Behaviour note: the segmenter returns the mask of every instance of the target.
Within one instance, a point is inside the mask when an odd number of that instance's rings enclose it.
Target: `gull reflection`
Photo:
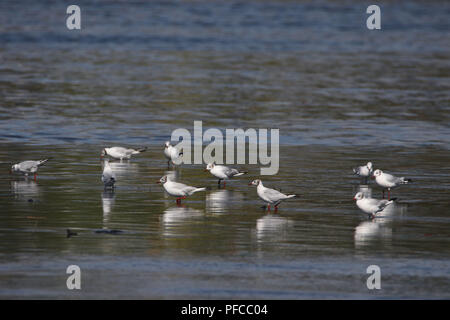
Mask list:
[[[204,212],[200,210],[194,209],[180,205],[182,206],[177,206],[166,209],[161,217],[161,222],[163,229],[163,236],[179,236],[183,235],[183,231],[181,231],[181,228],[189,226],[189,222],[197,220],[204,217]],[[188,227],[186,230],[188,231]]]
[[[233,203],[239,202],[243,200],[243,195],[238,192],[233,192],[225,189],[221,189],[207,194],[205,200],[206,201],[205,206],[207,212],[215,214],[222,214],[226,212],[226,210],[230,208]]]
[[[109,164],[112,170],[116,175],[117,176],[124,176],[127,172],[131,172],[139,170],[138,169],[138,165],[135,163],[131,162],[128,160],[121,161],[120,160],[116,161],[110,161]]]
[[[395,218],[401,216],[405,214],[407,209],[407,205],[399,203],[393,203],[385,208],[384,210],[376,214],[375,218],[371,220],[362,222],[355,228],[354,237],[354,242],[356,247],[359,248],[366,246],[379,241],[385,242],[392,240],[392,225]]]
[[[11,190],[13,194],[14,194],[16,199],[27,200],[31,199],[35,197],[38,197],[40,192],[38,185],[34,180],[30,179],[24,179],[26,180],[18,181],[11,181]]]
[[[109,222],[110,218],[110,214],[114,206],[115,200],[115,194],[114,190],[106,190],[101,194],[102,199],[103,217],[103,223],[105,223]]]
[[[286,218],[273,214],[268,214],[257,220],[256,229],[256,235],[258,241],[263,241],[267,239],[271,241],[278,240],[282,240],[286,239],[288,231],[292,224],[292,221]]]
[[[372,198],[372,188],[367,185],[358,185],[357,190],[353,193],[356,194],[358,192],[362,192],[365,198]]]

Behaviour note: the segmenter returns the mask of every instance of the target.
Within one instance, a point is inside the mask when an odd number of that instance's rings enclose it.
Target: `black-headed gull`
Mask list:
[[[357,175],[364,178],[367,183],[367,178],[372,174],[373,170],[373,166],[371,162],[368,162],[366,165],[353,168],[353,172]]]
[[[384,189],[388,189],[388,199],[390,199],[390,190],[393,188],[397,187],[402,184],[407,184],[413,181],[410,179],[406,179],[403,177],[396,177],[390,174],[386,173],[379,169],[376,169],[373,174],[373,178],[375,178],[377,184],[383,188],[383,199],[384,197]]]
[[[17,164],[12,165],[10,172],[18,172],[24,174],[26,177],[30,174],[34,174],[34,179],[36,182],[37,172],[38,168],[47,162],[50,158],[48,159],[40,160],[36,161],[32,160],[24,161]]]
[[[114,188],[114,185],[116,181],[116,177],[109,164],[109,160],[105,160],[104,165],[102,176],[102,181],[104,184],[105,189],[110,188]]]
[[[174,161],[182,155],[183,155],[183,152],[180,152],[176,146],[172,146],[168,140],[165,144],[164,155],[168,161],[168,166],[170,166],[170,162],[174,163]]]
[[[392,204],[397,199],[395,198],[394,198],[390,200],[380,200],[366,197],[362,192],[357,192],[353,199],[357,201],[356,202],[357,206],[364,212],[368,214],[370,218],[374,218],[376,214],[383,211],[386,207]]]
[[[276,211],[278,209],[278,205],[284,200],[292,198],[296,196],[297,195],[286,195],[274,189],[268,188],[263,186],[261,179],[257,179],[248,184],[251,185],[257,186],[257,193],[260,198],[267,203],[268,203],[268,209],[270,212],[270,205],[274,205]]]
[[[200,188],[195,187],[176,182],[171,180],[169,176],[165,175],[158,181],[156,182],[162,184],[166,192],[171,196],[177,197],[176,201],[178,205],[180,203],[181,199],[186,199],[186,197],[191,195],[197,192],[207,190],[204,187]]]
[[[135,149],[121,147],[115,146],[116,147],[104,148],[101,153],[101,159],[105,156],[109,156],[115,159],[119,159],[121,160],[126,159],[130,159],[132,155],[138,154],[147,150],[147,148],[143,148]]]
[[[224,180],[224,187],[226,184],[226,180],[233,178],[233,177],[243,175],[248,173],[243,171],[242,171],[222,165],[217,165],[214,163],[209,163],[206,168],[205,171],[209,171],[212,175],[218,178],[218,183],[220,187],[220,184],[221,180]]]

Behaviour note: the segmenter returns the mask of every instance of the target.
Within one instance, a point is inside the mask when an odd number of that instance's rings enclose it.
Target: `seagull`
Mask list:
[[[380,200],[367,197],[366,198],[362,192],[358,192],[353,199],[357,201],[356,202],[357,206],[363,211],[368,214],[370,218],[374,218],[376,214],[382,211],[388,206],[392,204],[397,199],[395,198],[394,198],[390,200],[385,200],[387,199]]]
[[[402,184],[407,184],[413,181],[410,179],[406,179],[403,177],[396,177],[390,174],[386,173],[379,169],[378,169],[374,171],[372,178],[374,178],[375,179],[377,184],[383,188],[383,199],[384,197],[384,189],[386,189],[387,187],[388,193],[388,199],[390,199],[390,192],[391,188],[394,188]]]
[[[186,197],[191,195],[197,192],[206,190],[206,188],[202,187],[203,188],[198,188],[190,186],[170,180],[169,176],[165,175],[158,181],[156,182],[163,184],[163,186],[166,192],[171,196],[177,197],[176,201],[178,205],[179,204],[181,203],[181,199],[186,199]]]
[[[270,212],[270,204],[274,205],[275,209],[276,212],[279,204],[284,200],[295,197],[297,195],[286,195],[274,189],[271,189],[263,186],[262,181],[258,179],[255,180],[248,184],[250,186],[252,185],[257,186],[257,193],[260,198],[267,203],[268,203],[268,209]]]
[[[10,173],[15,172],[19,172],[27,176],[30,174],[34,174],[34,179],[36,182],[37,172],[38,168],[47,162],[50,158],[46,159],[40,160],[37,161],[31,160],[21,162],[17,164],[12,165],[10,172]]]
[[[247,172],[241,172],[236,169],[221,165],[216,165],[213,161],[213,163],[208,164],[205,170],[206,171],[210,171],[211,174],[219,179],[218,182],[219,187],[222,179],[223,181],[224,179],[224,187],[226,184],[226,180],[233,178],[233,177],[243,175],[249,173]]]
[[[372,174],[373,168],[372,164],[373,163],[369,162],[367,164],[363,166],[360,166],[353,168],[354,175],[355,174],[361,177],[364,177],[365,182],[367,183],[367,178]]]
[[[101,158],[102,158],[107,155],[115,159],[121,159],[119,160],[126,159],[130,159],[132,155],[138,154],[147,150],[147,148],[131,149],[129,149],[121,147],[115,146],[117,147],[105,148],[103,149],[101,153]]]
[[[183,152],[180,152],[177,147],[171,145],[169,141],[168,140],[165,144],[164,154],[165,156],[168,161],[168,167],[170,166],[170,162],[174,163],[173,161],[177,159],[179,156],[183,155]]]
[[[116,177],[109,164],[109,160],[105,160],[104,165],[104,167],[102,175],[102,182],[104,183],[104,187],[105,189],[110,188],[114,189],[114,185],[116,181]]]

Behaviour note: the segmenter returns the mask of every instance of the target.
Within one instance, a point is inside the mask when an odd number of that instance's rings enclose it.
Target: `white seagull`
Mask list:
[[[168,140],[165,144],[164,155],[168,161],[168,166],[170,166],[170,162],[174,163],[173,161],[183,154],[183,152],[180,152],[176,146],[172,146]]]
[[[38,168],[47,162],[50,158],[49,159],[45,159],[36,161],[32,160],[24,161],[17,164],[12,165],[10,172],[10,173],[17,172],[21,173],[27,176],[30,174],[34,174],[34,179],[36,182],[37,172]]]
[[[286,195],[274,189],[268,188],[263,186],[262,181],[258,179],[255,180],[248,184],[251,185],[257,186],[257,193],[260,198],[267,203],[268,203],[268,209],[270,212],[270,204],[274,205],[275,209],[275,212],[278,208],[278,205],[284,200],[292,198],[296,196],[297,195]]]
[[[102,176],[102,182],[104,183],[104,187],[105,189],[110,188],[114,188],[114,185],[116,181],[116,177],[109,164],[109,161],[107,160],[104,161],[104,166]]]
[[[388,206],[392,204],[397,199],[395,198],[388,200],[385,199],[381,200],[366,197],[362,192],[358,192],[353,199],[357,201],[356,202],[357,206],[364,212],[368,214],[370,218],[374,218],[376,214],[382,211]]]
[[[121,147],[115,146],[117,147],[105,148],[103,149],[101,153],[101,158],[102,158],[107,155],[115,159],[119,159],[121,160],[126,159],[130,159],[132,155],[138,154],[147,150],[147,148],[132,149],[128,149],[123,147]]]
[[[169,176],[165,175],[158,181],[156,182],[163,184],[163,186],[166,192],[171,196],[177,197],[176,201],[178,205],[181,201],[181,199],[186,199],[186,197],[191,195],[197,192],[206,190],[207,189],[203,187],[201,188],[190,186],[170,180]]]
[[[406,179],[403,177],[396,177],[390,174],[386,173],[379,169],[376,169],[373,174],[373,178],[375,178],[377,184],[383,188],[383,199],[384,197],[384,189],[388,189],[388,199],[390,199],[390,190],[393,188],[397,187],[402,184],[407,184],[413,181],[410,179]]]
[[[373,166],[371,162],[368,162],[367,164],[363,166],[360,166],[353,168],[354,175],[355,174],[361,177],[365,178],[366,183],[367,182],[367,178],[372,174],[373,170]]]
[[[221,180],[224,180],[224,187],[226,184],[226,180],[233,178],[233,177],[243,175],[249,173],[247,172],[243,172],[239,171],[236,169],[221,165],[217,165],[214,163],[209,163],[206,168],[205,171],[210,171],[211,174],[219,179],[218,181],[219,187],[220,185]]]

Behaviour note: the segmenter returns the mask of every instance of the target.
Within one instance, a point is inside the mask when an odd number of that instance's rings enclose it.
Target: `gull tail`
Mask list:
[[[287,199],[291,198],[296,197],[295,193],[294,195],[287,195],[286,198]]]
[[[51,157],[46,159],[41,160],[38,162],[38,166],[40,166],[44,164],[51,159],[53,159]]]
[[[196,189],[191,192],[194,193],[201,191],[205,191],[207,189],[204,187],[200,188],[196,188]]]
[[[246,171],[242,172],[240,172],[234,175],[235,176],[240,176],[246,174],[248,174],[248,172]]]
[[[136,150],[132,153],[135,154],[139,154],[139,153],[147,151],[148,148],[146,147],[143,148],[135,149]]]
[[[411,180],[413,179],[406,179],[402,177],[401,180],[401,184],[406,184],[414,182]]]

